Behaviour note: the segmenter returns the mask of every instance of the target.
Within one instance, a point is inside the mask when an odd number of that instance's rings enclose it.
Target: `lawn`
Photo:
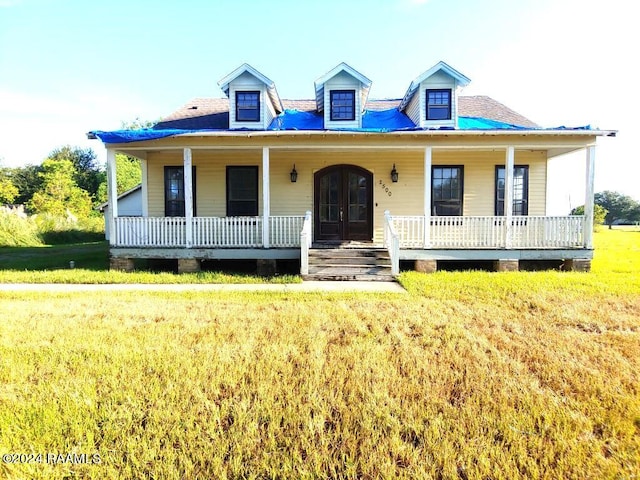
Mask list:
[[[0,283],[49,283],[72,284],[153,284],[227,283],[297,283],[301,281],[297,275],[280,275],[270,278],[245,273],[218,271],[206,271],[190,274],[174,274],[165,268],[164,271],[152,271],[144,264],[140,270],[132,272],[109,271],[109,249],[108,242],[98,242],[30,247],[0,247]],[[73,270],[70,266],[73,261]]]
[[[32,463],[0,463],[0,478],[229,478],[359,478],[510,479],[518,478],[633,479],[640,470],[640,231],[598,232],[594,273],[550,272],[491,273],[475,272],[403,273],[401,280],[410,294],[232,293],[93,293],[71,294],[0,293],[0,453],[32,454]]]

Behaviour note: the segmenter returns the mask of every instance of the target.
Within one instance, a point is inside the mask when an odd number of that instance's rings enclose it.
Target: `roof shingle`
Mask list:
[[[206,129],[229,129],[229,100],[225,98],[195,98],[176,111],[165,117],[155,125],[153,129],[185,129],[189,130]],[[540,128],[537,124],[493,99],[487,96],[458,96],[458,115],[464,117],[478,117],[530,128]],[[316,112],[316,101],[312,99],[281,100],[285,109],[306,112]],[[383,99],[379,100],[368,100],[366,104],[366,110],[373,111],[389,110],[399,106],[401,99]]]

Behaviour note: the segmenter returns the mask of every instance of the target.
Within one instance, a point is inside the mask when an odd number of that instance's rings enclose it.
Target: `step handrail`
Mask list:
[[[384,213],[384,245],[389,253],[391,264],[391,273],[395,276],[399,274],[399,243],[400,245],[399,237],[393,225],[393,219],[389,211],[387,209]]]
[[[311,211],[307,211],[304,218],[303,225],[300,236],[301,260],[300,258],[301,263],[300,272],[301,275],[308,275],[309,271],[309,250],[312,244],[312,215]]]

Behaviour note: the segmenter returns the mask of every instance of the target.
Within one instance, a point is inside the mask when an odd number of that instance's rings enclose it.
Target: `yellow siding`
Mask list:
[[[271,215],[303,215],[306,210],[313,211],[313,183],[314,173],[326,167],[341,164],[356,165],[373,172],[374,229],[376,242],[382,239],[383,213],[388,210],[395,215],[424,215],[423,199],[424,153],[414,151],[395,152],[331,151],[284,151],[270,150],[270,173]],[[259,166],[259,178],[262,172],[262,151],[218,151],[192,150],[193,164],[196,168],[196,200],[197,216],[226,216],[226,165]],[[479,216],[494,215],[495,166],[504,164],[506,156],[505,151],[472,151],[446,152],[433,150],[433,165],[464,165],[464,215]],[[546,202],[546,157],[542,151],[516,151],[515,160],[516,165],[529,165],[529,215],[544,215]],[[182,152],[173,153],[150,153],[148,158],[149,200],[149,216],[164,216],[164,166],[182,166]],[[399,173],[399,183],[392,183],[389,175],[394,162]],[[289,174],[294,164],[298,173],[298,181],[291,184]],[[259,184],[259,211],[262,215],[262,182],[260,177]]]
[[[201,216],[226,216],[226,165],[258,166],[259,184],[259,199],[262,194],[262,184],[260,180],[262,173],[262,152],[257,150],[242,152],[204,151],[192,150],[192,162],[196,172],[196,215]],[[164,166],[181,166],[183,161],[182,153],[150,153],[148,159],[148,170],[149,186],[148,190],[149,206],[149,216],[164,216]],[[259,202],[260,214],[262,213],[262,202]]]
[[[464,165],[464,183],[463,214],[467,216],[482,216],[495,214],[495,167],[505,165],[506,153],[502,151],[490,152],[437,152],[433,153],[433,165]],[[546,209],[546,157],[542,151],[515,151],[515,165],[529,165],[529,215],[545,215]]]

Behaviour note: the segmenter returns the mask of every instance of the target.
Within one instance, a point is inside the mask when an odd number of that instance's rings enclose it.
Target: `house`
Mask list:
[[[226,98],[201,98],[191,101],[150,129],[135,131],[89,132],[89,138],[99,138],[107,148],[109,199],[115,198],[115,153],[120,152],[142,160],[142,217],[123,216],[117,207],[109,210],[111,268],[131,269],[135,258],[176,258],[179,271],[197,271],[203,259],[256,259],[261,272],[273,271],[278,260],[299,259],[301,274],[326,278],[358,278],[387,270],[397,275],[401,261],[412,262],[419,271],[434,271],[442,260],[490,260],[498,270],[516,270],[521,260],[563,260],[568,268],[588,270],[593,251],[592,234],[594,167],[597,137],[615,135],[616,131],[581,128],[543,128],[489,97],[459,95],[470,79],[442,61],[412,80],[402,98],[391,100],[369,99],[372,80],[343,62],[316,80],[311,100],[282,100],[274,82],[246,63],[218,82]],[[585,216],[548,216],[546,211],[548,162],[552,157],[583,150],[586,167]]]
[[[142,187],[140,183],[134,187],[124,192],[117,197],[118,209],[118,215],[121,217],[142,217]],[[110,241],[109,202],[107,201],[97,206],[96,209],[103,213],[105,221],[105,239]]]

